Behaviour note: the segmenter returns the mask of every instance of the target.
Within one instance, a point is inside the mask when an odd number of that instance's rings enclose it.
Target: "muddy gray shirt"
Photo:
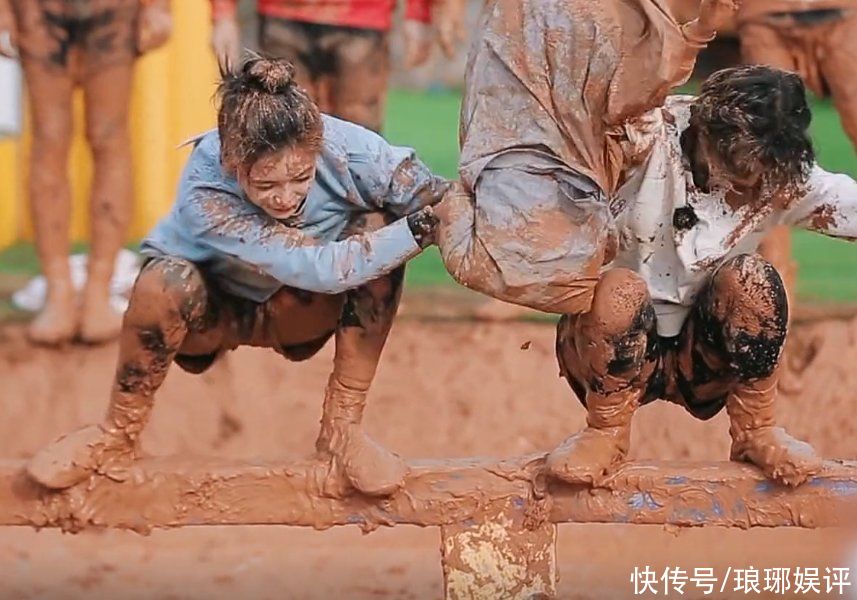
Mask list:
[[[194,149],[180,179],[176,202],[171,210],[144,239],[141,252],[147,256],[176,256],[197,264],[228,293],[258,302],[266,301],[284,285],[317,293],[336,294],[360,286],[393,270],[421,252],[404,217],[441,199],[449,184],[431,173],[410,148],[394,147],[378,135],[359,126],[324,115],[324,143],[317,162],[317,175],[306,200],[295,217],[278,221],[247,200],[236,179],[222,170],[220,162],[220,141],[217,131],[208,132],[196,140]],[[369,212],[383,212],[399,219],[376,231],[342,239],[347,225]]]

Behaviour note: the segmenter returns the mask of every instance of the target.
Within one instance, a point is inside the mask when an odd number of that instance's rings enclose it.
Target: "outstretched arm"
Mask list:
[[[197,188],[180,214],[184,223],[189,227],[197,242],[272,277],[284,285],[316,293],[337,294],[358,287],[389,273],[421,252],[421,247],[432,242],[431,227],[419,222],[420,212],[373,232],[353,236],[341,241],[321,242],[307,236],[297,229],[288,227],[251,207],[236,213],[235,198],[228,193],[213,189]]]
[[[785,223],[834,237],[857,241],[857,182],[847,175],[830,173],[817,166],[812,170],[805,196],[785,214]]]

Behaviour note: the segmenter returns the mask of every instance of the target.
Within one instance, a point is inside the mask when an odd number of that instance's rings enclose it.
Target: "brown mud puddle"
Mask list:
[[[132,533],[91,531],[79,535],[15,528],[0,529],[0,598],[72,599],[77,598],[440,598],[439,531],[404,527],[363,536],[356,527],[320,532],[281,527],[199,528],[157,532],[146,538]],[[395,326],[370,397],[367,419],[369,433],[407,457],[508,456],[551,448],[583,424],[583,410],[559,375],[553,352],[554,327],[537,323],[489,324],[402,320]],[[306,454],[313,446],[333,345],[308,363],[290,364],[272,352],[240,349],[202,377],[192,377],[173,368],[161,393],[144,445],[148,452],[274,458]],[[678,532],[656,527],[609,525],[567,525],[560,528],[558,553],[561,598],[630,598],[633,567],[712,568],[722,577],[728,568],[816,567],[845,566],[845,535],[827,531],[698,529]],[[115,357],[115,346],[61,352],[29,347],[18,328],[0,331],[0,457],[23,457],[62,432],[99,418],[106,403]],[[791,433],[814,444],[824,457],[857,458],[857,419],[853,410],[857,376],[857,320],[827,320],[795,326],[791,364],[793,369],[778,409],[780,421]],[[640,458],[724,460],[729,448],[725,413],[706,423],[694,421],[678,407],[659,402],[643,408],[635,419],[632,454]],[[744,597],[731,586],[709,597]],[[683,597],[704,597],[691,587]]]

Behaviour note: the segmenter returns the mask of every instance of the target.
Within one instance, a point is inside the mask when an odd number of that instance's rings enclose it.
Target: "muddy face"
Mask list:
[[[730,204],[743,205],[755,198],[764,173],[763,166],[755,159],[742,151],[740,141],[730,141],[728,156],[719,150],[717,146],[723,146],[710,134],[697,129],[692,133],[696,138],[691,145],[691,155],[689,156],[693,169],[694,180],[698,187],[705,190],[720,189],[726,190],[730,198]]]
[[[288,146],[280,150],[263,155],[248,167],[239,168],[237,178],[248,200],[276,219],[286,219],[300,212],[316,174],[316,165],[317,151],[310,147],[302,146]]]

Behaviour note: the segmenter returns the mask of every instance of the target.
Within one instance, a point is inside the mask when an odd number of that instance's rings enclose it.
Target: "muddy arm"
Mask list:
[[[306,235],[296,228],[288,227],[258,212],[235,215],[233,201],[227,194],[208,190],[200,202],[191,201],[182,211],[182,217],[199,244],[210,248],[219,254],[228,256],[250,265],[271,276],[284,285],[316,293],[337,294],[360,286],[390,272],[421,252],[406,219],[401,219],[376,231],[354,236],[341,241],[323,243]]]
[[[426,206],[433,205],[440,201],[450,186],[446,180],[433,174],[411,148],[392,146],[377,134],[361,129],[349,142],[349,168],[362,197],[372,205],[364,208],[379,208],[393,215],[400,217],[413,213]]]
[[[786,215],[785,223],[834,237],[857,241],[857,182],[847,175],[830,173],[816,166],[811,173],[806,194]]]
[[[617,89],[634,90],[631,94],[613,95],[607,112],[607,122],[617,126],[630,118],[635,118],[654,108],[661,106],[667,96],[673,89],[686,83],[692,74],[698,54],[716,35],[717,31],[731,21],[737,7],[733,0],[701,0],[698,18],[682,25],[675,22],[671,17],[667,20],[657,19],[652,21],[659,29],[640,41],[623,60],[623,64],[618,75]],[[640,78],[640,72],[646,72],[646,78]]]
[[[687,40],[692,44],[703,46],[714,39],[718,31],[727,26],[735,18],[740,0],[701,0],[698,18],[682,25],[682,32]]]

